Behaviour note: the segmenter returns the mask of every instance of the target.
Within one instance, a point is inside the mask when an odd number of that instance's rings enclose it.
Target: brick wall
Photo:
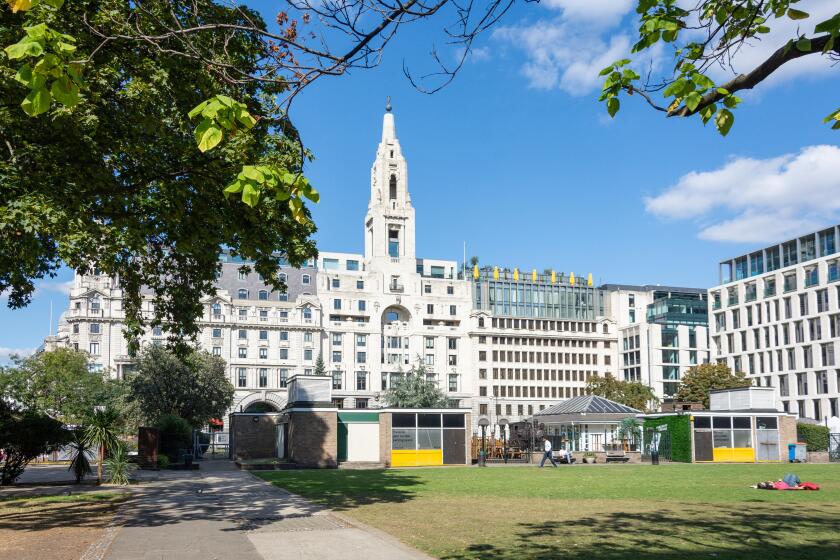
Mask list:
[[[243,415],[233,414],[231,418],[231,425],[230,430],[233,443],[232,455],[233,459],[252,459],[277,458],[276,439],[276,427],[280,415]]]
[[[779,428],[780,444],[779,448],[780,456],[780,460],[784,461],[788,461],[788,444],[797,442],[797,437],[796,418],[787,416],[779,416]]]
[[[288,436],[289,456],[290,460],[303,467],[333,468],[337,467],[338,453],[337,439],[338,435],[337,414],[333,411],[296,411],[289,414]]]
[[[384,412],[379,414],[379,436],[380,462],[386,467],[391,467],[391,450],[392,440],[391,436],[392,418],[392,414]]]

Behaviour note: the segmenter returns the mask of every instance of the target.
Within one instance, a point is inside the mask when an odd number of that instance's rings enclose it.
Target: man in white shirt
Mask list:
[[[539,467],[542,469],[547,458],[551,462],[554,467],[558,466],[554,459],[552,455],[552,446],[551,442],[548,438],[544,438],[544,455],[540,463]]]

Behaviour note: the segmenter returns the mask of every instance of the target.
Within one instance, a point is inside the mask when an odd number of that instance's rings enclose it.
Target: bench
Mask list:
[[[606,457],[605,458],[607,463],[614,462],[618,462],[625,463],[629,461],[630,457],[626,455],[622,449],[621,451],[608,451],[605,453]]]

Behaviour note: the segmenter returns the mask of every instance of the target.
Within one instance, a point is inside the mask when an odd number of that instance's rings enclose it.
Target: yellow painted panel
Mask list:
[[[417,450],[417,466],[438,466],[443,465],[443,453],[441,449],[436,450]]]
[[[750,448],[713,448],[713,462],[755,462],[755,456],[754,449]]]
[[[391,463],[392,467],[432,466],[438,466],[443,465],[443,457],[442,450],[392,450]]]

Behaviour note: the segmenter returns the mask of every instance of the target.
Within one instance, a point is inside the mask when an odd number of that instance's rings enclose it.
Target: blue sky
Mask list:
[[[306,172],[323,197],[312,213],[319,228],[316,238],[321,250],[362,252],[362,228],[369,190],[369,172],[379,138],[386,95],[391,95],[400,142],[409,165],[409,187],[417,213],[418,257],[461,259],[464,240],[468,255],[477,255],[484,264],[593,273],[596,282],[653,283],[707,287],[717,282],[717,262],[760,245],[836,222],[840,213],[840,135],[821,123],[821,119],[839,105],[840,73],[819,59],[798,61],[781,75],[745,94],[732,131],[725,139],[696,120],[667,120],[635,99],[622,99],[622,111],[612,120],[597,101],[597,70],[625,54],[634,29],[631,0],[551,0],[516,7],[494,32],[481,36],[471,57],[453,83],[433,96],[420,93],[402,76],[403,63],[419,71],[430,68],[429,49],[444,44],[439,22],[404,28],[386,52],[380,67],[316,82],[297,98],[291,114],[316,158]],[[36,348],[48,331],[50,300],[55,307],[54,322],[67,304],[66,289],[72,274],[68,271],[42,284],[31,307],[21,310],[0,309],[0,362],[11,350]],[[746,71],[794,32],[788,25],[760,45],[743,53],[736,63]],[[818,17],[832,3],[804,0],[800,5]],[[654,67],[667,67],[670,54],[660,52]],[[455,50],[441,51],[454,60]]]

